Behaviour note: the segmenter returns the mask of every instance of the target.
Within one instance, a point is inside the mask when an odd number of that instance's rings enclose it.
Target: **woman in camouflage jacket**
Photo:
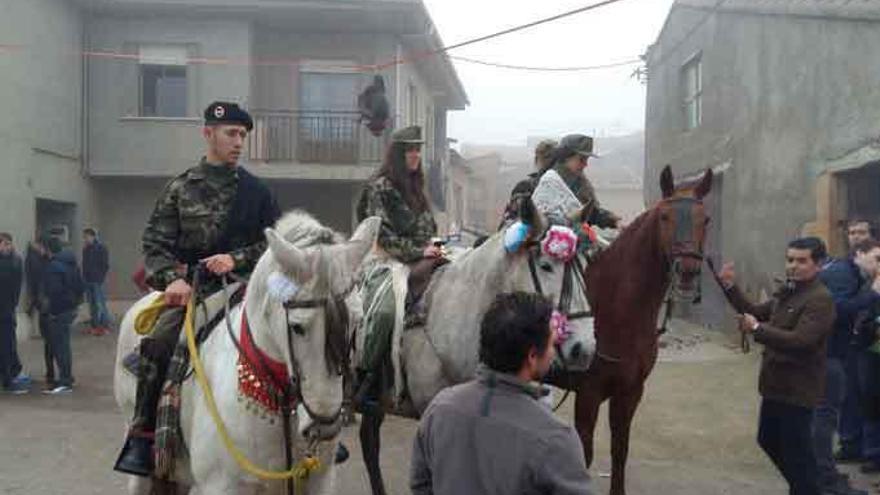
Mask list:
[[[358,222],[370,216],[378,216],[384,219],[376,242],[387,256],[411,267],[425,260],[440,260],[442,250],[431,242],[438,231],[424,190],[424,176],[421,159],[422,136],[420,126],[410,126],[394,133],[382,167],[364,189],[357,207]],[[395,297],[391,287],[390,266],[380,265],[369,272],[364,283],[365,331],[367,331],[363,355],[358,368],[359,385],[355,397],[355,405],[363,409],[365,398],[376,399],[389,384],[380,379],[385,371],[395,320]]]

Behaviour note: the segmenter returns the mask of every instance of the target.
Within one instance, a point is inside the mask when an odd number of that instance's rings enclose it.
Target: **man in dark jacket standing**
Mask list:
[[[594,493],[587,470],[580,440],[573,428],[559,420],[539,399],[549,392],[537,384],[548,371],[553,360],[556,329],[551,327],[552,304],[540,295],[519,292],[498,295],[482,320],[479,355],[483,364],[475,380],[442,390],[433,400],[422,417],[414,443],[411,468],[410,487],[414,495],[484,494],[488,495],[523,494],[587,495]]]
[[[3,390],[7,392],[17,394],[26,393],[28,390],[22,370],[22,366],[17,351],[16,328],[16,310],[19,300],[22,283],[22,263],[20,257],[15,253],[12,236],[5,232],[0,232],[0,379]]]
[[[72,374],[72,357],[70,339],[71,326],[75,319],[77,310],[82,296],[83,286],[75,256],[72,251],[63,248],[62,241],[54,237],[47,240],[51,260],[43,277],[43,292],[45,312],[48,318],[47,327],[51,352],[57,364],[59,373],[54,388],[47,389],[44,393],[53,394],[71,393],[74,380]]]
[[[880,244],[871,238],[855,245],[851,257],[844,259],[833,259],[825,263],[819,276],[830,292],[835,302],[836,316],[833,333],[828,339],[826,385],[825,394],[816,409],[814,421],[814,439],[821,486],[826,493],[836,495],[860,495],[868,493],[850,488],[847,478],[836,469],[832,446],[834,434],[838,428],[840,414],[847,392],[847,381],[845,361],[853,345],[854,337],[853,329],[857,315],[880,303],[880,280],[876,279],[880,260]],[[861,454],[862,448],[852,449]]]
[[[92,228],[86,228],[83,232],[84,246],[82,252],[82,271],[86,294],[89,304],[91,320],[91,327],[85,332],[93,335],[100,336],[105,335],[110,332],[109,325],[109,312],[106,305],[106,298],[103,287],[109,267],[109,255],[106,246],[98,239],[96,230]]]
[[[43,292],[42,287],[44,275],[50,261],[50,258],[45,238],[39,237],[29,244],[25,260],[25,276],[28,298],[28,314],[33,329],[39,329],[39,335],[43,340],[45,371],[45,382],[50,389],[55,387],[55,375],[54,358],[51,351],[51,346],[48,329],[48,315],[44,306],[41,302],[43,298]]]
[[[814,409],[823,395],[826,375],[826,340],[832,329],[835,317],[834,300],[818,277],[826,252],[824,244],[818,238],[801,238],[789,243],[786,255],[786,283],[774,295],[773,299],[763,304],[755,304],[747,300],[736,286],[733,263],[726,264],[719,275],[730,301],[740,315],[740,329],[765,346],[759,380],[759,391],[762,397],[758,436],[759,444],[789,484],[791,495],[816,495],[820,493],[811,429]]]

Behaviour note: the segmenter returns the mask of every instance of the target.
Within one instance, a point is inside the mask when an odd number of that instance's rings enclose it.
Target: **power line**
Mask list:
[[[482,36],[402,58],[391,60],[385,63],[347,66],[339,66],[338,68],[359,72],[369,72],[414,62],[437,55],[444,54],[451,50],[471,45],[589,11],[624,1],[625,0],[604,0],[596,3]],[[222,57],[187,58],[187,64],[206,65],[239,65],[292,66],[300,63],[302,59],[265,59],[245,58],[237,59]],[[593,70],[634,64],[638,60],[588,67],[534,67],[495,63],[461,57],[446,56],[450,58],[455,58],[465,62],[514,70],[522,70],[556,72]],[[130,54],[107,51],[70,52],[71,55],[120,60],[140,60],[139,54]],[[28,48],[23,45],[0,44],[0,52],[20,51]]]
[[[626,66],[641,63],[641,59],[637,58],[619,62],[591,66],[573,67],[540,67],[516,65],[497,63],[458,56],[449,55],[449,59],[485,66],[514,70],[518,70],[540,72],[569,72],[588,71]]]
[[[516,32],[578,14],[603,7],[620,2],[625,0],[605,0],[600,2],[575,9],[552,16],[509,28],[496,32],[436,49],[427,51],[409,58],[399,59],[394,60],[385,64],[378,64],[375,66],[377,70],[392,66],[414,61],[447,52],[451,50],[456,49],[492,39]]]

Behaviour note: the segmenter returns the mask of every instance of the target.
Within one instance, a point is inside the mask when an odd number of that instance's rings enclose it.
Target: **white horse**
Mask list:
[[[571,334],[560,347],[560,358],[571,370],[586,370],[596,352],[592,318],[587,316],[589,306],[582,283],[582,271],[574,261],[563,262],[542,252],[538,244],[533,243],[510,254],[504,247],[504,232],[498,232],[478,247],[467,251],[435,274],[424,296],[428,309],[426,326],[395,332],[392,359],[401,370],[397,373],[395,386],[400,390],[400,381],[405,381],[407,394],[412,407],[402,409],[420,415],[434,396],[444,388],[473,378],[478,365],[480,322],[484,313],[498,294],[513,291],[541,292],[556,305],[562,301],[562,310],[570,315],[569,326]],[[362,450],[374,495],[385,494],[379,463],[379,431],[384,414],[377,412],[364,414],[360,432]],[[530,238],[540,241],[545,234],[546,219],[529,203],[526,222],[530,227]],[[392,269],[393,284],[399,287],[405,280],[405,271]],[[398,307],[404,302],[396,289]],[[351,308],[356,316],[358,308]]]
[[[338,418],[343,398],[343,378],[337,366],[330,365],[326,356],[329,339],[324,304],[344,295],[351,289],[354,276],[363,258],[373,247],[380,223],[378,218],[365,219],[349,241],[345,242],[306,213],[292,212],[281,219],[274,229],[266,229],[269,248],[259,261],[250,279],[244,301],[232,309],[230,318],[238,338],[243,315],[252,330],[254,347],[262,352],[267,362],[276,362],[297,380],[299,403],[294,419],[292,438],[294,458],[299,460],[307,452],[314,453],[324,468],[307,478],[307,493],[332,493],[334,480],[333,459],[341,424]],[[225,322],[221,322],[200,347],[199,353],[220,414],[235,445],[260,468],[285,471],[286,459],[281,421],[271,410],[247,407],[248,401],[242,400],[237,365],[239,352],[229,335]],[[193,378],[188,378],[182,386],[180,419],[183,437],[188,455],[176,463],[175,481],[199,494],[281,494],[285,482],[259,479],[241,470],[222,442],[204,401],[203,392]],[[123,368],[122,358],[134,350],[140,338],[134,331],[134,318],[156,294],[141,299],[127,312],[120,329],[114,383],[116,399],[126,417],[131,417],[135,401],[136,379]],[[152,484],[150,479],[133,476],[128,486],[131,493],[149,493]],[[306,438],[322,440],[315,445],[308,445]]]

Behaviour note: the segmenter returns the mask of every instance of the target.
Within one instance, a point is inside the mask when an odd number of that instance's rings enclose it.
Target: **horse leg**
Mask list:
[[[373,495],[385,495],[385,489],[380,466],[380,429],[384,419],[384,412],[380,407],[376,407],[363,413],[359,430],[363,459],[367,469],[371,485]]]
[[[627,459],[631,425],[634,414],[643,394],[643,385],[625,394],[612,396],[610,400],[609,415],[609,420],[611,432],[611,443],[612,473],[610,495],[625,495],[625,470]]]
[[[583,448],[584,456],[587,468],[591,466],[594,453],[594,449],[593,440],[595,427],[597,420],[599,408],[603,400],[599,392],[596,388],[589,386],[581,386],[576,394],[575,401],[575,428],[581,440]]]

